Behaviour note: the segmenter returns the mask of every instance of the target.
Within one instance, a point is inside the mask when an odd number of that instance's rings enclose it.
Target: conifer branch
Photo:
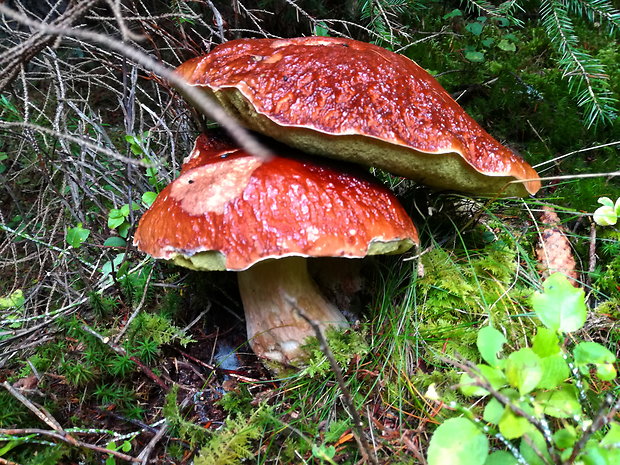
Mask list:
[[[614,107],[617,102],[612,96],[602,64],[596,59],[579,47],[579,42],[574,30],[573,23],[570,17],[565,3],[559,0],[542,0],[540,9],[541,19],[552,45],[561,56],[558,63],[569,83],[569,88],[576,96],[578,106],[583,107],[585,112],[585,119],[588,127],[600,122],[615,120],[616,115]]]
[[[613,34],[616,28],[620,29],[620,10],[615,9],[611,2],[608,0],[573,0],[567,2],[568,10],[586,18],[591,22],[594,23],[598,21],[605,24],[609,29],[610,34]]]

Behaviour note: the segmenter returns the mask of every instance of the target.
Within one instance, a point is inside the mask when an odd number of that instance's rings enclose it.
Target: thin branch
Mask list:
[[[98,44],[131,60],[165,79],[182,95],[202,112],[220,124],[246,151],[258,157],[269,159],[273,154],[265,147],[234,119],[225,112],[217,103],[198,88],[190,86],[181,76],[138,49],[111,37],[91,31],[76,29],[41,23],[22,15],[0,3],[0,13],[21,23],[46,34],[62,37],[70,37]]]
[[[356,441],[365,461],[369,461],[374,465],[379,465],[376,455],[366,440],[363,429],[363,422],[355,406],[350,393],[345,383],[343,375],[330,349],[326,339],[318,323],[308,317],[298,305],[295,299],[288,297],[286,299],[293,309],[313,328],[319,343],[319,347],[328,360],[343,396],[343,402],[353,419],[353,430]]]
[[[22,428],[20,429],[0,429],[0,435],[12,436],[19,435],[28,435],[35,434],[50,437],[67,443],[71,445],[88,449],[104,454],[108,454],[123,460],[134,463],[139,463],[141,460],[120,452],[77,440],[68,435],[64,435],[58,432],[34,428]]]

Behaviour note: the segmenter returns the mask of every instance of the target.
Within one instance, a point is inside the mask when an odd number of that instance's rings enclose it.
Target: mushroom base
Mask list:
[[[303,257],[288,257],[277,259],[272,259],[261,262],[238,274],[239,287],[245,313],[248,341],[257,356],[284,364],[296,364],[306,358],[302,346],[307,338],[316,336],[314,330],[297,312],[295,306],[324,330],[330,327],[348,328],[349,324],[340,311],[325,299],[308,273],[306,261]]]

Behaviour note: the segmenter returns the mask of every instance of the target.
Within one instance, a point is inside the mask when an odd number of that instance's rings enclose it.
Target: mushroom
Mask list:
[[[303,360],[302,346],[305,339],[315,334],[310,326],[295,310],[295,306],[322,327],[348,327],[347,321],[337,308],[323,297],[307,270],[306,257],[334,257],[361,258],[368,255],[402,253],[418,242],[417,232],[411,220],[391,192],[365,176],[357,176],[333,166],[319,165],[310,160],[276,155],[267,160],[250,155],[224,139],[202,134],[198,138],[190,155],[185,161],[180,176],[163,190],[140,220],[134,239],[134,246],[156,258],[169,260],[194,270],[237,270],[239,287],[245,313],[249,343],[257,356],[288,365]]]
[[[203,88],[248,127],[304,151],[377,167],[418,181],[435,188],[459,190],[472,193],[527,196],[534,193],[541,187],[536,171],[513,151],[499,143],[475,122],[428,73],[410,59],[374,45],[344,38],[303,37],[290,39],[243,39],[229,41],[214,48],[209,54],[185,62],[176,71],[191,84]]]

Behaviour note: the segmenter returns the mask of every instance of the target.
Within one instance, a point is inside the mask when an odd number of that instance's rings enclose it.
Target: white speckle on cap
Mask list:
[[[226,204],[239,197],[248,184],[253,173],[263,163],[260,159],[253,157],[243,157],[203,166],[193,169],[182,175],[173,183],[170,193],[171,197],[180,202],[182,209],[188,213],[196,216],[211,212],[219,214],[223,213]]]

